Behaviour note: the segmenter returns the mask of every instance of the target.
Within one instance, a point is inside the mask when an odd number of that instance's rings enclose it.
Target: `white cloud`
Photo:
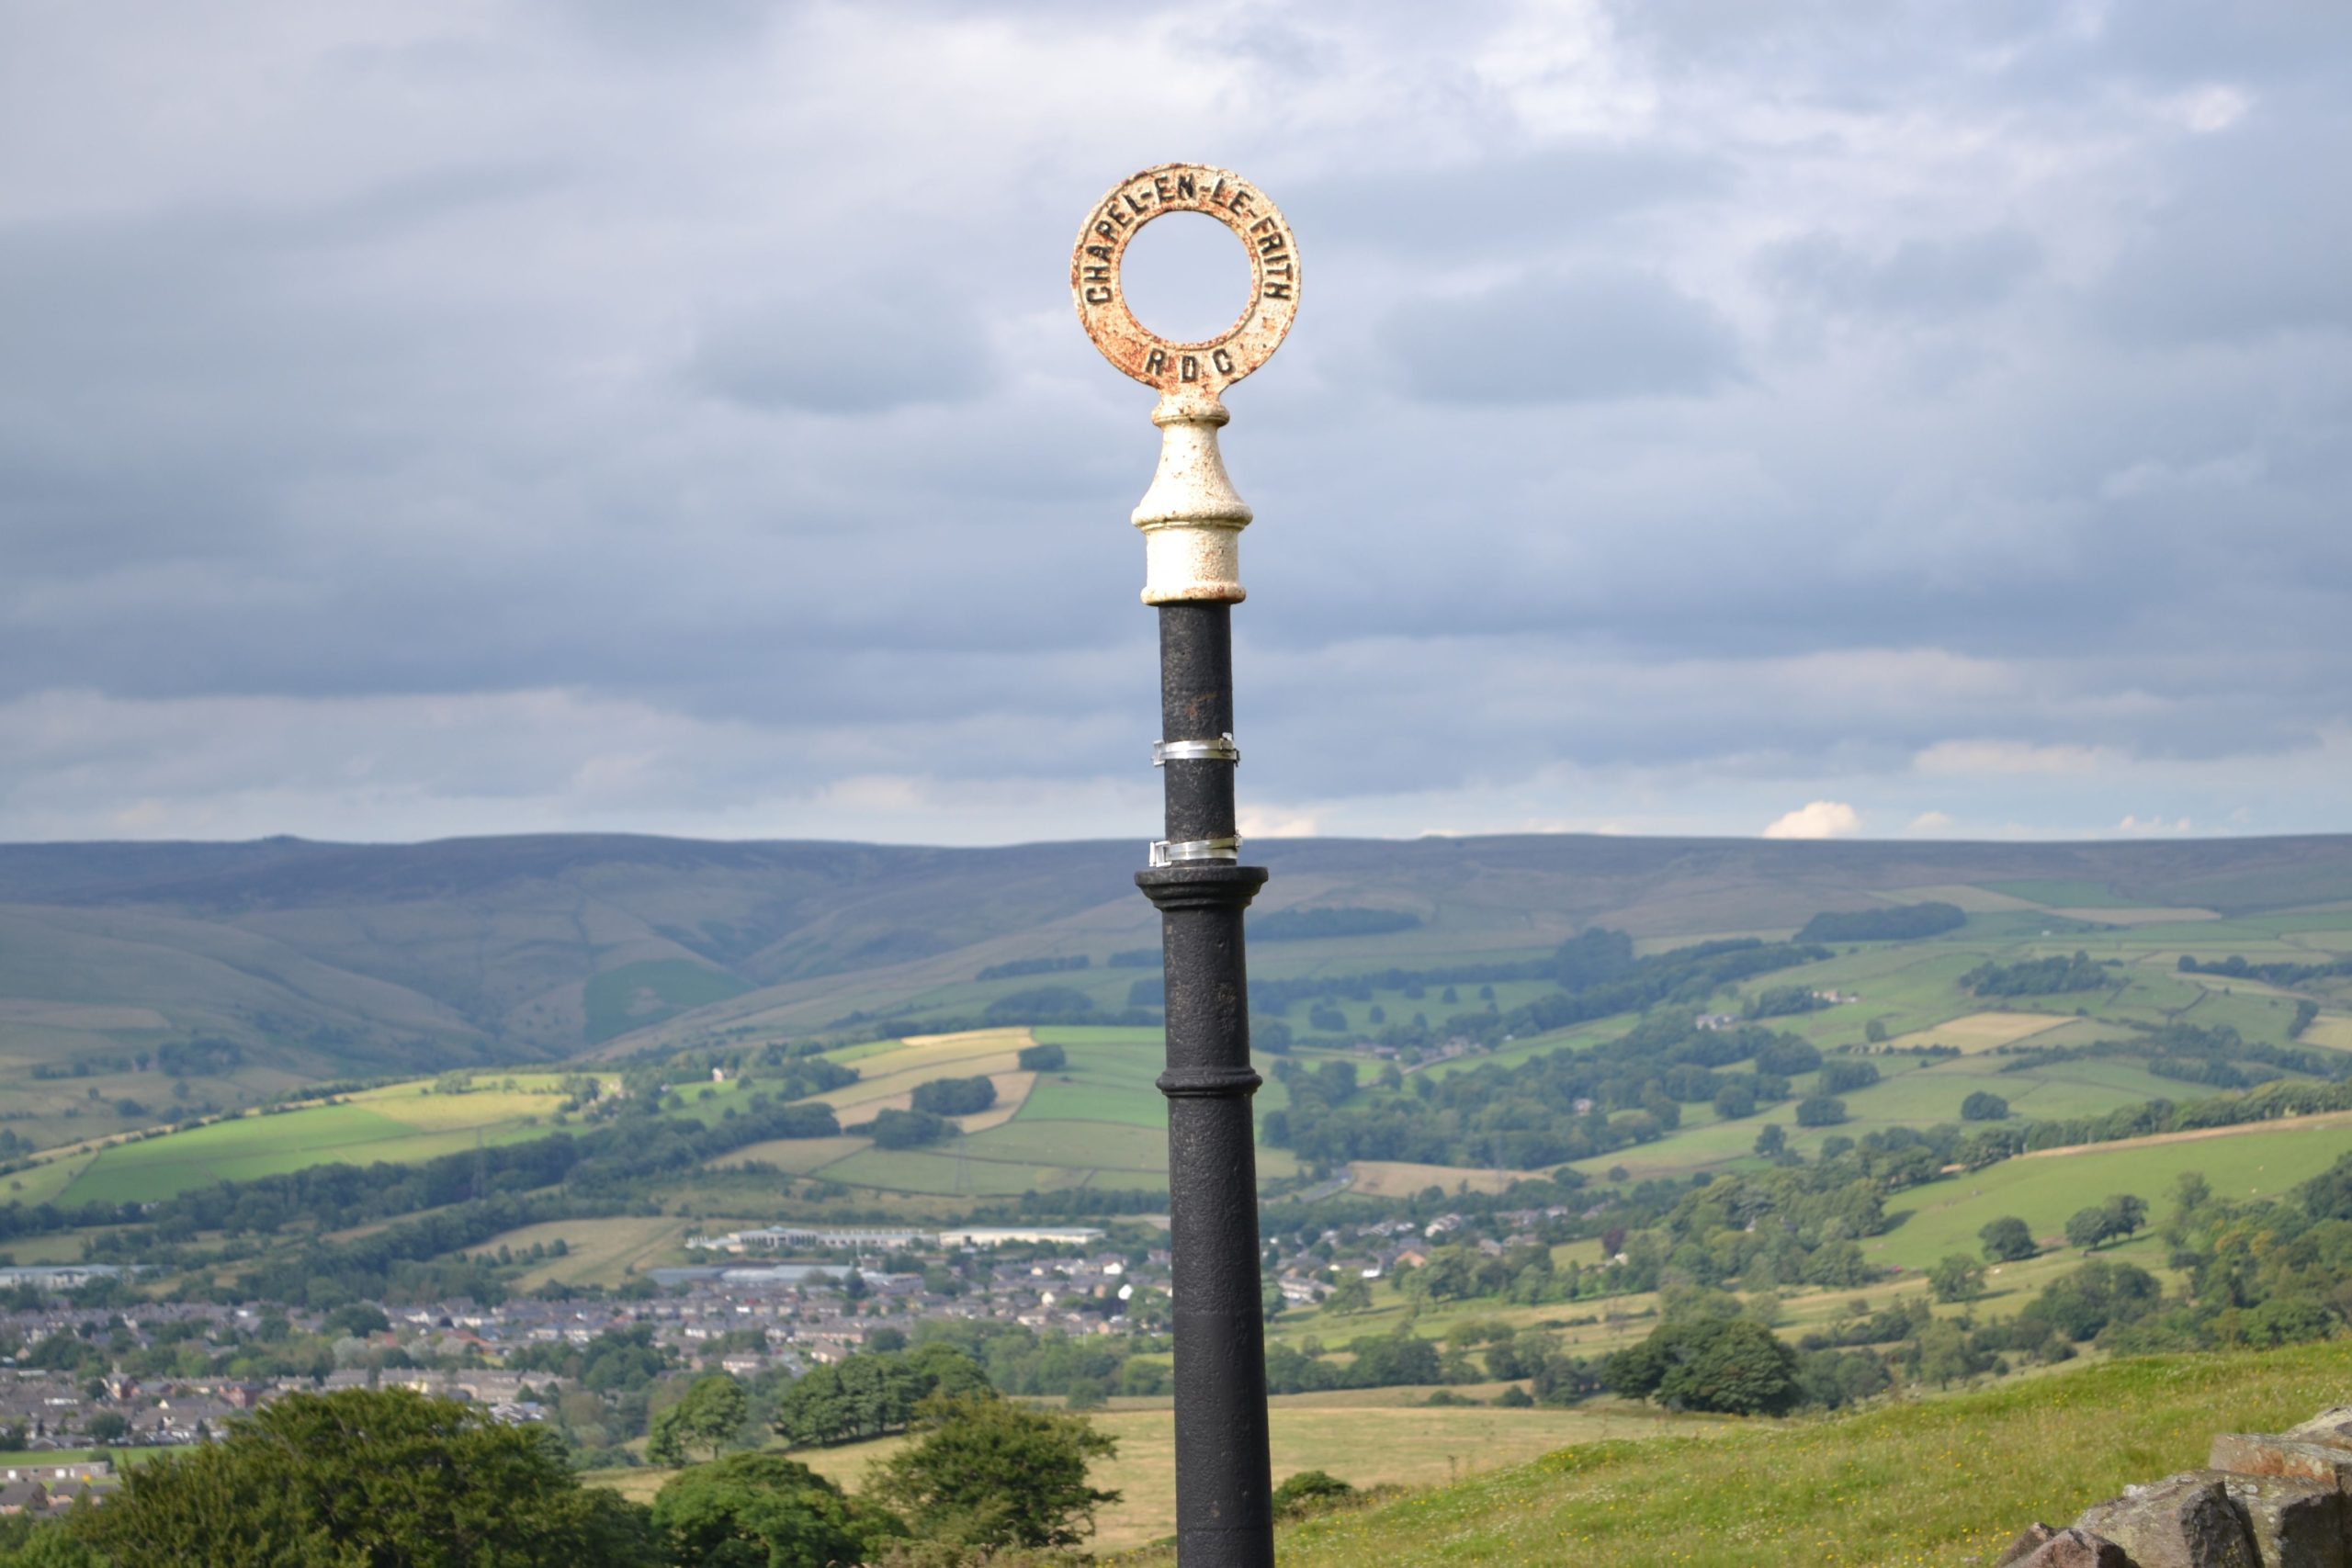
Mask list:
[[[1848,837],[1861,831],[1861,818],[1852,806],[1840,802],[1819,800],[1785,814],[1765,828],[1762,834],[1767,839],[1815,840]]]
[[[2211,134],[2229,128],[2243,118],[2253,105],[2247,95],[2232,85],[2210,85],[2177,95],[2162,106],[2168,117],[2198,134]]]
[[[1245,840],[1314,837],[1321,831],[1319,815],[1312,810],[1292,810],[1278,807],[1243,806],[1237,810],[1238,829]]]
[[[1946,832],[1953,827],[1955,819],[1949,814],[1940,810],[1931,809],[1919,814],[1907,825],[1906,831],[1913,834],[1935,835]]]
[[[2192,819],[2185,815],[2168,822],[2159,816],[2143,818],[2127,813],[2118,824],[2116,831],[2127,835],[2185,834],[2192,830]]]

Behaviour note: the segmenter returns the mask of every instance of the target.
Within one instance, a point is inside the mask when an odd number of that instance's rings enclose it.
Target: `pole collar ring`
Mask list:
[[[1157,840],[1149,847],[1149,866],[1158,867],[1203,863],[1237,863],[1243,840],[1238,835],[1208,839],[1173,841]]]
[[[1214,739],[1188,739],[1154,741],[1152,749],[1152,762],[1155,767],[1160,767],[1170,761],[1213,761],[1238,763],[1240,755],[1233,735],[1227,732]]]

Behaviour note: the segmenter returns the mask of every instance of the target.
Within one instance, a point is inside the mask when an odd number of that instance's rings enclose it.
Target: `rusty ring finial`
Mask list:
[[[1107,359],[1121,371],[1161,392],[1164,406],[1201,412],[1218,408],[1222,390],[1262,365],[1284,338],[1297,310],[1301,272],[1289,224],[1269,197],[1228,171],[1205,165],[1173,162],[1145,170],[1114,186],[1088,217],[1074,249],[1071,269],[1072,295],[1084,329]],[[1217,337],[1192,343],[1170,343],[1144,329],[1126,302],[1120,279],[1125,246],[1147,222],[1170,211],[1196,211],[1216,218],[1242,239],[1251,265],[1251,299],[1232,326]]]

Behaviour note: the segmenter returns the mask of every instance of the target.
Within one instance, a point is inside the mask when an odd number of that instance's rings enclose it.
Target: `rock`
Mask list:
[[[2176,1475],[2146,1486],[2129,1488],[2122,1496],[2087,1509],[2075,1523],[2077,1529],[2105,1538],[2121,1548],[2135,1568],[2262,1568],[2245,1520],[2226,1493],[2223,1477],[2209,1471]]]
[[[2324,1482],[2341,1490],[2352,1490],[2352,1450],[2282,1436],[2246,1434],[2224,1434],[2214,1438],[2208,1459],[2211,1469],[2252,1476],[2284,1476]]]
[[[2352,1405],[2339,1405],[2324,1410],[2311,1419],[2290,1429],[2284,1436],[2296,1439],[2352,1448]]]
[[[2039,1548],[2053,1538],[2058,1532],[2045,1523],[2036,1522],[2029,1525],[1994,1562],[1992,1568],[2013,1568],[2028,1558]]]
[[[2071,1528],[2050,1534],[2043,1542],[2016,1562],[2015,1568],[2135,1568],[2132,1561],[2117,1543],[2077,1528]]]
[[[2327,1481],[2273,1475],[2231,1475],[2224,1480],[2225,1491],[2245,1519],[2263,1568],[2347,1568],[2346,1529],[2352,1511],[2346,1495]]]

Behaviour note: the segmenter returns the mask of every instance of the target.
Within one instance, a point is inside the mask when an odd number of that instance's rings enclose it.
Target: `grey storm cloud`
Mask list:
[[[1933,812],[1978,831],[2108,831],[2126,815],[2264,829],[2340,828],[2352,717],[2348,210],[2324,179],[2352,151],[2343,8],[2292,5],[1554,5],[1131,6],[1114,35],[1080,5],[415,6],[186,11],[0,4],[0,834],[416,834],[556,826],[977,840],[1143,830],[1151,820],[1152,629],[1128,514],[1154,464],[1149,395],[1102,365],[1072,320],[1065,268],[1079,215],[1119,173],[1183,156],[1262,179],[1296,225],[1309,298],[1281,357],[1232,395],[1226,457],[1252,506],[1239,636],[1248,794],[1272,825],[1377,832],[1572,825],[1747,831],[1808,799],[1850,800],[1874,831]]]

